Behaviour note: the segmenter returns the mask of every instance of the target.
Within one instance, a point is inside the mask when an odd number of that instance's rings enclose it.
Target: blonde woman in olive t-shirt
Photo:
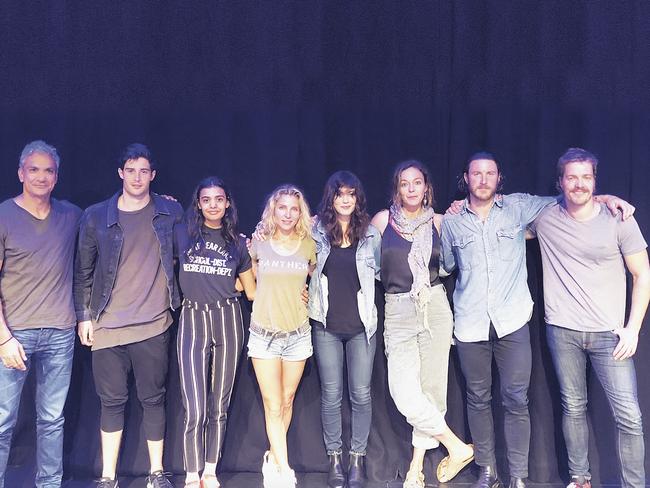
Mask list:
[[[312,355],[311,333],[306,307],[300,297],[308,275],[312,271],[316,261],[315,244],[310,235],[311,220],[307,204],[301,191],[290,185],[283,185],[276,189],[268,199],[262,217],[260,232],[263,240],[253,239],[250,251],[257,280],[257,290],[251,318],[248,354],[251,358],[263,399],[267,434],[271,449],[264,454],[262,470],[265,488],[280,486],[295,487],[295,475],[288,463],[286,435],[291,420],[293,399],[304,369],[306,359]]]

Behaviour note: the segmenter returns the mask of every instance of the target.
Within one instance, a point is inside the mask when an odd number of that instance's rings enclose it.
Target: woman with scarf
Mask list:
[[[385,291],[385,311],[384,332],[385,350],[388,361],[388,382],[391,395],[397,407],[412,427],[413,456],[404,483],[404,488],[424,488],[423,464],[426,451],[442,443],[449,452],[437,468],[438,481],[445,482],[450,480],[473,459],[473,446],[462,441],[452,432],[445,422],[449,352],[452,338],[453,318],[444,287],[439,276],[440,239],[439,235],[442,216],[434,213],[431,179],[425,166],[420,161],[410,160],[398,164],[393,175],[392,203],[390,209],[381,211],[372,219],[372,224],[382,232],[381,267],[381,278]]]

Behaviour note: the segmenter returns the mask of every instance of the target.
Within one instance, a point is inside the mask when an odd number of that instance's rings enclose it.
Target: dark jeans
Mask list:
[[[75,337],[75,328],[63,330],[48,328],[41,329],[17,330],[12,332],[14,336],[22,345],[27,356],[26,371],[7,368],[0,363],[0,487],[4,487],[4,477],[8,460],[13,430],[16,423],[21,394],[25,380],[30,369],[35,369],[36,377],[36,391],[35,400],[36,406],[36,463],[37,469],[35,485],[39,488],[57,488],[61,486],[64,415],[63,411],[70,383]]]
[[[365,455],[372,417],[371,394],[371,381],[376,345],[376,334],[368,341],[364,331],[350,337],[341,336],[331,332],[319,325],[313,325],[312,333],[314,352],[318,367],[321,385],[321,414],[325,447],[329,453],[342,451],[342,432],[341,409],[343,390],[343,380],[344,361],[347,361],[347,378],[352,412],[351,421],[352,432],[350,445],[351,451]]]
[[[492,392],[492,362],[493,356],[498,369],[501,386],[501,400],[505,409],[504,426],[510,476],[524,478],[528,477],[528,460],[530,437],[530,424],[527,393],[529,387],[531,371],[531,353],[529,328],[527,323],[520,329],[500,339],[491,326],[489,341],[471,342],[457,341],[457,348],[463,373],[466,381],[468,419],[474,445],[476,462],[480,466],[496,466],[494,422],[491,406]]]
[[[146,439],[152,441],[164,439],[165,421],[165,386],[168,366],[169,346],[169,330],[157,336],[135,343],[96,350],[92,352],[92,364],[95,387],[101,403],[101,430],[105,432],[116,432],[123,429],[125,405],[128,399],[128,384],[129,374],[133,371],[138,398],[143,409],[142,421]]]
[[[622,361],[614,359],[612,354],[618,342],[618,336],[611,332],[584,332],[548,325],[546,330],[548,344],[550,349],[559,383],[563,410],[562,426],[567,449],[569,471],[572,476],[583,475],[589,477],[587,407],[587,390],[586,363],[588,358],[607,396],[617,426],[617,453],[621,467],[622,487],[645,487],[644,456],[644,443],[642,427],[641,413],[638,402],[636,377],[634,363],[631,358]]]

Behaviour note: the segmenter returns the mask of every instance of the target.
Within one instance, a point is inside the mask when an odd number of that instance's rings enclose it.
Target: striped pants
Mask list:
[[[184,463],[187,472],[198,472],[202,470],[205,462],[218,463],[224,439],[229,405],[238,364],[242,350],[244,330],[240,305],[237,299],[226,299],[215,304],[203,305],[185,299],[181,313],[177,344],[181,391],[185,412],[184,435]]]

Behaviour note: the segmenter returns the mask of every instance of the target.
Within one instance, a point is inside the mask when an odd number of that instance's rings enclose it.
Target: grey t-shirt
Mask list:
[[[110,299],[104,311],[94,325],[103,345],[96,344],[94,348],[109,347],[115,342],[103,336],[112,336],[114,332],[123,335],[123,331],[119,332],[111,330],[132,326],[148,330],[154,321],[158,324],[147,337],[141,337],[137,334],[132,342],[139,341],[160,333],[171,323],[169,311],[169,293],[165,274],[160,257],[160,246],[154,231],[152,223],[154,212],[153,201],[142,209],[134,212],[119,211],[119,224],[123,232],[123,242],[115,280]],[[123,338],[119,343],[126,343]]]
[[[69,202],[51,199],[51,211],[45,219],[40,220],[14,202],[13,198],[0,203],[0,255],[4,261],[0,273],[0,294],[5,318],[10,329],[14,330],[38,328],[55,328],[62,329],[74,327],[76,323],[72,293],[73,262],[75,243],[81,212],[79,208]]]
[[[634,218],[623,221],[620,216],[613,216],[605,206],[600,205],[600,212],[593,218],[587,221],[578,221],[572,218],[561,204],[555,204],[545,209],[531,226],[531,230],[536,233],[539,240],[542,255],[545,310],[545,319],[547,323],[574,330],[589,332],[603,332],[624,326],[626,293],[625,269],[623,257],[646,249],[647,245]]]

